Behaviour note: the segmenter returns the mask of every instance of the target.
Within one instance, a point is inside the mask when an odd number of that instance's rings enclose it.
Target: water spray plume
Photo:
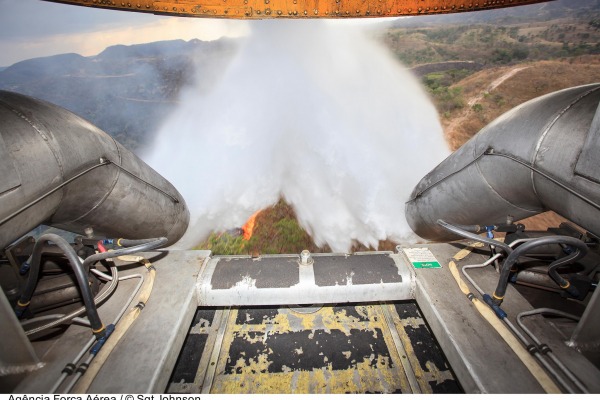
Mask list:
[[[282,196],[294,209],[300,223],[319,246],[328,244],[333,251],[346,252],[357,242],[376,248],[380,240],[401,241],[413,237],[404,215],[404,205],[415,183],[449,154],[436,111],[417,81],[386,50],[367,38],[353,26],[333,25],[324,21],[255,21],[250,36],[245,38],[238,53],[211,92],[206,94],[197,87],[188,88],[182,95],[181,105],[160,129],[152,151],[144,158],[181,191],[191,211],[190,227],[178,246],[185,248],[197,245],[212,231],[239,227],[256,211],[276,203]]]

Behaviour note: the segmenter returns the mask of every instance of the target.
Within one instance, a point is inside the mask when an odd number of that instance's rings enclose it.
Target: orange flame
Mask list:
[[[256,218],[260,212],[260,210],[250,216],[250,217],[247,221],[242,227],[243,235],[243,239],[247,241],[252,237],[253,231],[255,226],[255,222]]]

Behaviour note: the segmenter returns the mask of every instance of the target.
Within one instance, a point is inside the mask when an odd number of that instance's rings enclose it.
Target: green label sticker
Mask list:
[[[414,268],[441,268],[441,265],[430,250],[427,248],[404,248],[402,249],[412,264]]]

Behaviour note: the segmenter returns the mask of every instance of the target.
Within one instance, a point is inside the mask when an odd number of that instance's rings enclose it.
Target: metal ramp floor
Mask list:
[[[167,393],[387,393],[458,393],[462,392],[443,354],[414,301],[401,301],[387,304],[349,304],[322,307],[316,311],[308,309],[283,307],[277,308],[258,307],[238,308],[198,308],[171,377]]]

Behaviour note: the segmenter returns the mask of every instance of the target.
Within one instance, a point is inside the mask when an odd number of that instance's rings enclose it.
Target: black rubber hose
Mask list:
[[[506,244],[506,243],[484,237],[468,231],[464,230],[460,228],[455,225],[448,223],[441,219],[437,219],[437,223],[444,228],[460,236],[480,242],[488,244],[504,250],[506,254],[512,254],[513,249]]]
[[[558,272],[557,269],[563,266],[571,264],[576,261],[584,257],[587,253],[588,249],[584,242],[581,242],[581,246],[577,247],[575,252],[567,256],[555,261],[551,263],[548,270],[548,274],[562,289],[567,291],[571,295],[576,298],[578,298],[580,294],[578,289],[574,286],[566,279],[561,276]]]
[[[452,225],[457,228],[465,231],[473,233],[477,233],[477,234],[486,232],[486,229],[484,225],[467,225],[455,224],[453,223]]]
[[[38,280],[43,248],[46,242],[53,242],[62,250],[73,270],[80,288],[89,321],[94,334],[102,336],[104,332],[104,327],[99,316],[96,308],[91,290],[88,284],[87,271],[84,267],[75,251],[65,239],[55,234],[43,234],[38,240],[34,246],[31,258],[31,268],[29,277],[25,288],[18,302],[19,307],[27,307],[34,292]]]
[[[506,259],[502,267],[498,284],[496,289],[492,297],[494,304],[499,305],[501,304],[505,294],[511,269],[520,256],[524,255],[536,247],[551,244],[565,244],[576,248],[575,253],[571,254],[556,261],[551,264],[551,270],[554,264],[554,272],[558,275],[555,268],[571,263],[584,256],[587,252],[587,246],[581,240],[567,236],[548,236],[525,242],[515,249]],[[558,276],[566,282],[567,288],[569,282]],[[566,289],[564,285],[560,286]]]
[[[145,242],[136,246],[116,249],[116,250],[109,251],[102,253],[98,253],[86,258],[83,265],[87,267],[92,264],[99,261],[114,257],[152,250],[161,246],[167,243],[168,239],[165,237],[159,237],[161,238],[150,239],[142,241]]]

